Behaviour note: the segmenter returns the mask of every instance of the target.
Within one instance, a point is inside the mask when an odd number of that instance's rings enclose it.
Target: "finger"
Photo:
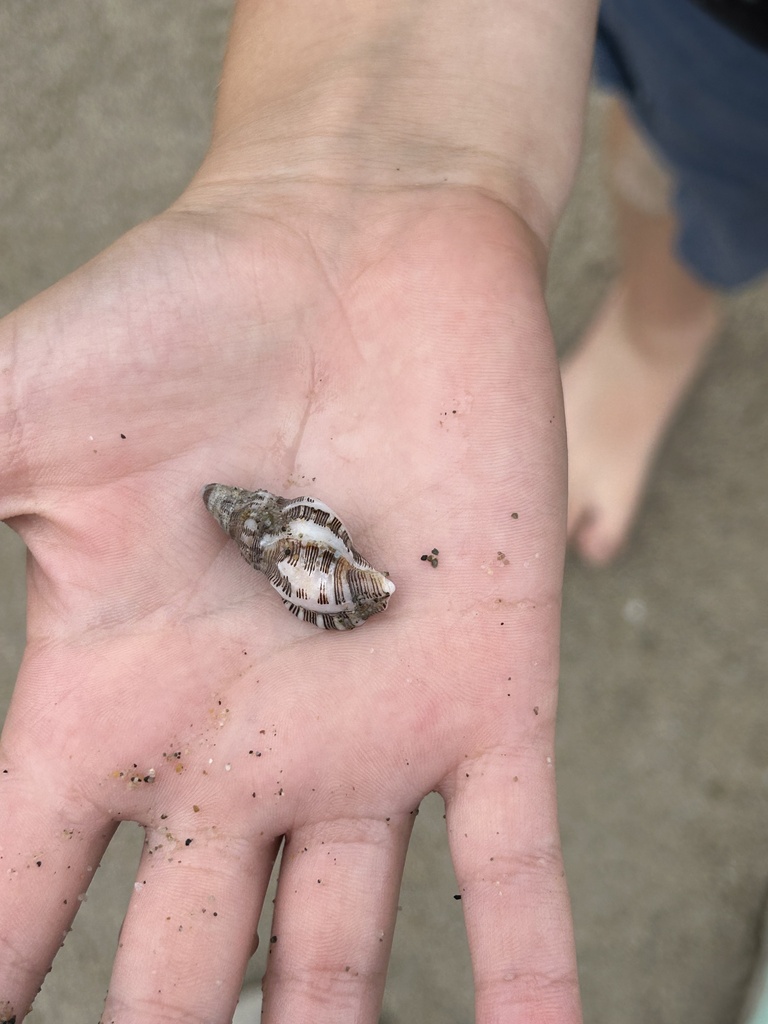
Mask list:
[[[282,859],[264,990],[263,1024],[276,1024],[288,1021],[311,1021],[315,1024],[373,1023],[378,1019],[395,921],[400,882],[414,815],[405,813],[385,820],[359,819],[323,822],[294,831],[287,844]]]
[[[252,838],[229,836],[213,828],[188,832],[179,827],[148,830],[134,891],[123,927],[103,1017],[103,1024],[174,1024],[229,1024],[236,1005],[247,961],[251,955],[258,921],[278,844],[271,837],[255,843]]]
[[[60,796],[49,787],[43,788],[4,758],[0,748],[0,951],[0,1022],[21,1021],[28,1010],[70,927],[116,825],[102,819],[86,821],[69,816]]]
[[[447,825],[451,852],[462,901],[475,979],[477,1024],[527,1024],[532,1020],[546,1024],[576,1024],[581,1021],[570,911],[558,837],[552,760],[540,748],[519,756],[508,750],[486,755],[463,767],[445,788]]]

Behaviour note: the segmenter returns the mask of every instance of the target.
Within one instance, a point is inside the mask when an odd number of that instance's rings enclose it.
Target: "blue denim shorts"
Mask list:
[[[682,263],[707,284],[726,289],[745,284],[768,269],[768,55],[688,0],[602,0],[594,64],[598,83],[622,95],[639,127],[659,153],[673,176],[673,203],[679,226],[677,250]]]

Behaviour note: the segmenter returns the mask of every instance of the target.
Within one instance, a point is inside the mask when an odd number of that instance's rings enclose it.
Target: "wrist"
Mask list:
[[[225,64],[211,148],[186,197],[236,191],[240,201],[262,203],[265,194],[286,196],[312,186],[344,192],[343,204],[351,189],[363,194],[432,189],[471,189],[508,205],[546,245],[567,193],[577,160],[590,51],[593,0],[545,0],[533,6],[521,0],[490,0],[482,5],[456,0],[392,0],[384,6],[369,0],[317,0],[308,24],[305,0],[239,0]]]

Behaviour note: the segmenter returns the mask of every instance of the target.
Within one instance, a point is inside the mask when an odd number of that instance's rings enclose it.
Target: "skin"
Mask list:
[[[618,233],[621,270],[586,333],[562,365],[562,375],[569,444],[569,480],[568,541],[584,561],[595,566],[606,565],[618,555],[630,536],[656,455],[670,425],[707,358],[721,326],[722,314],[718,293],[694,277],[680,262],[675,251],[678,224],[669,204],[670,181],[617,99],[609,107],[604,155]]]
[[[518,5],[506,40],[467,7],[447,40],[447,12],[404,2],[381,12],[376,5],[332,5],[336,30],[311,41],[301,36],[299,7],[243,2],[236,15],[211,152],[189,189],[167,213],[135,230],[90,264],[14,313],[0,325],[2,428],[0,513],[28,544],[28,645],[0,746],[0,1019],[22,1021],[118,821],[138,820],[148,833],[102,1019],[106,1022],[230,1021],[278,846],[285,840],[265,993],[264,1021],[374,1022],[380,1005],[405,853],[418,801],[433,789],[445,797],[448,836],[469,932],[480,1024],[580,1020],[571,924],[557,830],[553,751],[565,510],[564,422],[558,375],[541,289],[546,248],[573,173],[588,64],[592,6]],[[289,616],[264,579],[247,566],[202,505],[200,487],[212,479],[289,494],[313,493],[340,512],[365,556],[389,572],[398,587],[387,611],[351,633],[327,634]],[[427,127],[487,86],[489,100],[498,94],[507,43],[528,32],[512,74],[554,84],[556,124],[536,116],[551,94],[511,95],[521,114],[509,139],[510,112],[447,126],[450,147]],[[439,70],[471,27],[487,50],[488,83],[465,70],[432,95],[403,53],[420,53]],[[389,180],[384,180],[375,140],[389,129]],[[542,123],[537,161],[522,142]],[[385,60],[392,89],[371,93],[379,78]],[[434,546],[441,552],[437,571],[419,557]],[[480,132],[487,144],[480,164],[470,135]]]

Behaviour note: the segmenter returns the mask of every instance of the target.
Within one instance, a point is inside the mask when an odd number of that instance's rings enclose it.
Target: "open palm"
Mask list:
[[[525,258],[516,221],[483,199],[450,196],[380,201],[347,223],[297,230],[295,217],[208,218],[176,210],[137,230],[87,267],[7,318],[0,328],[4,446],[0,509],[29,545],[28,646],[0,747],[0,818],[3,822],[0,886],[0,1021],[23,1018],[118,820],[134,819],[146,827],[146,843],[105,1009],[104,1022],[229,1021],[233,1010],[278,844],[285,837],[266,990],[265,1021],[375,1021],[380,1003],[402,868],[414,813],[425,793],[437,788],[446,799],[448,832],[469,931],[480,1021],[577,1020],[575,971],[556,825],[552,754],[564,512],[562,419],[556,372],[537,278]],[[321,498],[343,518],[357,547],[398,585],[387,611],[350,633],[323,632],[291,617],[265,580],[244,563],[201,503],[200,488],[211,481]],[[420,557],[437,547],[437,569]]]

